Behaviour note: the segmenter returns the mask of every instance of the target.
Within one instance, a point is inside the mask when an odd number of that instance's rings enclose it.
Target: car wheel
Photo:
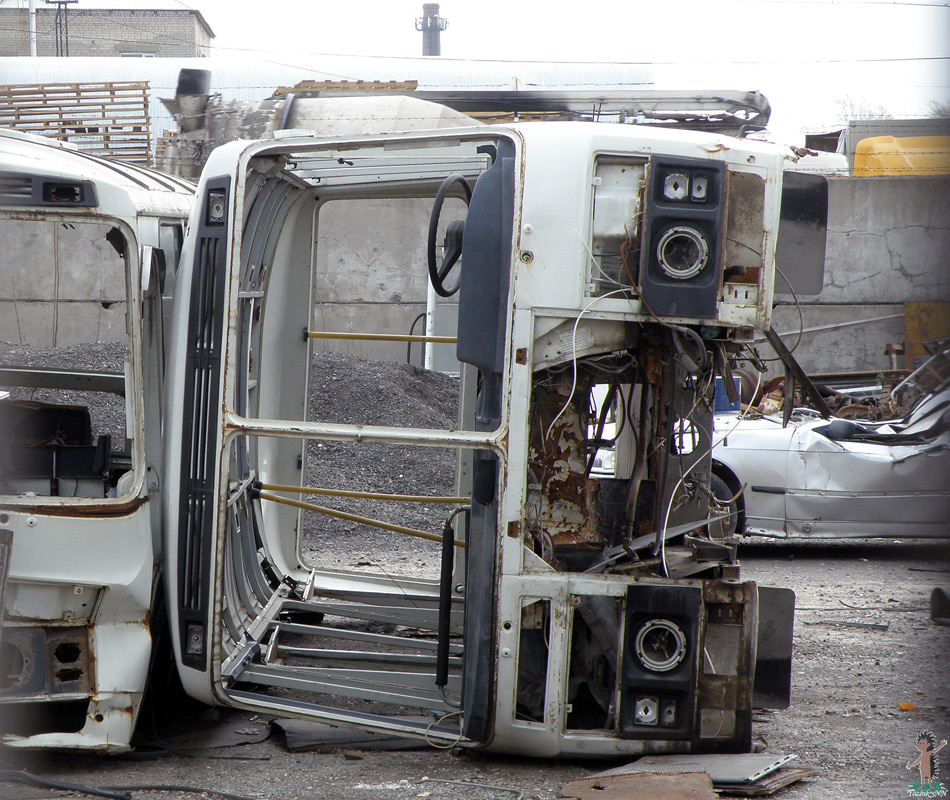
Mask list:
[[[714,497],[721,506],[725,506],[728,510],[730,517],[726,524],[726,530],[729,535],[736,535],[739,531],[739,508],[737,499],[734,498],[735,492],[731,490],[724,480],[715,474],[712,474],[710,480],[710,488]]]

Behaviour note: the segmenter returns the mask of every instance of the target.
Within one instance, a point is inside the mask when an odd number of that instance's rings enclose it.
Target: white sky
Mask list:
[[[769,98],[773,109],[771,129],[789,139],[806,128],[811,130],[838,123],[835,101],[848,96],[861,105],[883,106],[895,117],[928,116],[930,101],[950,102],[950,0],[668,0],[648,3],[641,0],[587,0],[576,4],[536,0],[444,0],[439,13],[450,23],[442,36],[442,57],[457,59],[642,62],[653,63],[656,88],[760,90]],[[422,34],[414,29],[414,19],[422,14],[422,2],[414,0],[278,0],[254,3],[232,0],[80,0],[73,8],[112,7],[181,7],[199,9],[216,35],[212,55],[238,55],[291,64],[305,63],[305,53],[402,56],[421,56]],[[7,0],[3,4],[26,5],[26,0]]]

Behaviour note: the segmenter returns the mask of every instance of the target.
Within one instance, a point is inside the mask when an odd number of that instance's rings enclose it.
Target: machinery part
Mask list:
[[[445,287],[445,280],[452,268],[461,256],[464,230],[464,220],[452,221],[446,231],[444,253],[441,266],[436,265],[436,238],[443,205],[448,192],[458,183],[462,188],[466,207],[470,203],[472,195],[472,187],[465,177],[459,174],[452,174],[445,179],[437,192],[430,217],[427,241],[427,261],[430,280],[436,293],[443,297],[450,297],[458,291],[460,284],[459,277],[451,288]]]

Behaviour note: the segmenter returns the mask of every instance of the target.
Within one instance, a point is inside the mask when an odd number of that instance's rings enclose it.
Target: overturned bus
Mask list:
[[[0,579],[3,627],[0,633],[0,724],[9,744],[127,750],[145,687],[151,658],[153,615],[159,591],[160,533],[161,416],[164,366],[163,324],[188,217],[193,205],[194,187],[177,178],[82,153],[72,146],[9,130],[0,130],[0,261],[3,277],[0,287]]]
[[[269,141],[228,143],[216,149],[205,167],[180,252],[161,243],[171,210],[110,212],[102,230],[123,245],[111,286],[128,306],[121,377],[96,374],[92,389],[125,393],[124,449],[91,441],[83,413],[95,418],[98,400],[46,398],[58,435],[45,442],[18,417],[3,423],[6,448],[46,447],[25,484],[19,466],[4,474],[0,526],[5,532],[4,704],[32,710],[24,724],[5,728],[8,746],[127,749],[148,676],[149,641],[167,624],[178,675],[188,695],[209,703],[502,752],[599,757],[654,752],[743,752],[750,746],[752,707],[788,704],[793,594],[742,581],[726,505],[710,486],[714,382],[770,323],[785,155],[773,145],[708,134],[572,122],[479,127],[331,139],[285,130]],[[342,342],[407,341],[405,333],[359,330],[374,308],[335,317],[323,293],[328,281],[370,281],[385,259],[428,276],[432,297],[426,335],[407,337],[455,365],[441,425],[403,415],[390,385],[375,402],[341,416],[314,398],[313,386],[345,385],[346,372],[368,369],[366,360],[321,358]],[[332,451],[356,464],[428,464],[434,477],[423,492],[395,467],[385,473],[318,470]],[[21,360],[1,385],[46,388],[45,372],[11,346],[5,361]],[[66,445],[90,449],[81,477],[57,472]],[[411,571],[387,555],[398,536],[417,542]],[[73,717],[37,712],[59,697],[72,703]],[[30,215],[73,224],[65,209],[30,208]],[[56,675],[82,677],[56,698]],[[86,389],[85,377],[70,373],[64,389]],[[171,317],[163,320],[161,297],[175,293]],[[66,649],[57,644],[61,628],[78,633]],[[16,294],[6,302],[18,313],[27,306]],[[343,518],[352,535],[330,526]]]
[[[514,754],[604,756],[653,752],[746,751],[750,745],[754,674],[760,658],[760,706],[788,694],[792,594],[742,581],[725,511],[709,488],[713,381],[770,321],[784,155],[772,145],[704,134],[585,123],[538,123],[330,141],[287,130],[275,141],[225,144],[213,153],[203,173],[182,260],[169,361],[166,427],[163,484],[165,570],[173,645],[185,689],[203,701]],[[385,398],[361,419],[336,419],[309,397],[329,342],[378,338],[353,323],[329,330],[319,289],[328,269],[339,279],[397,251],[427,265],[433,290],[440,298],[457,296],[449,333],[424,337],[431,348],[452,342],[458,363],[457,410],[444,428],[393,423]],[[340,516],[334,502],[355,497],[366,507],[420,503],[442,509],[430,530],[417,530],[380,511],[349,516],[360,527],[431,539],[431,575],[399,574],[395,563],[381,571],[352,557],[345,540],[321,532],[321,520]],[[331,450],[353,445],[354,458],[393,464],[421,450],[450,469],[443,495],[402,492],[398,474],[380,486],[345,485],[338,474],[310,486],[307,466]],[[609,444],[612,463],[594,463]]]

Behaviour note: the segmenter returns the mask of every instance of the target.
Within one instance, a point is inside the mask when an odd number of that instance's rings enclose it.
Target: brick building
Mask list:
[[[188,58],[208,56],[213,32],[200,12],[187,9],[84,9],[71,2],[63,12],[58,11],[59,6],[43,3],[39,0],[36,4],[36,56],[68,55],[72,57],[173,57]],[[0,2],[0,56],[30,56],[29,12],[26,7],[16,7]],[[66,13],[67,17],[57,25],[57,13]]]

